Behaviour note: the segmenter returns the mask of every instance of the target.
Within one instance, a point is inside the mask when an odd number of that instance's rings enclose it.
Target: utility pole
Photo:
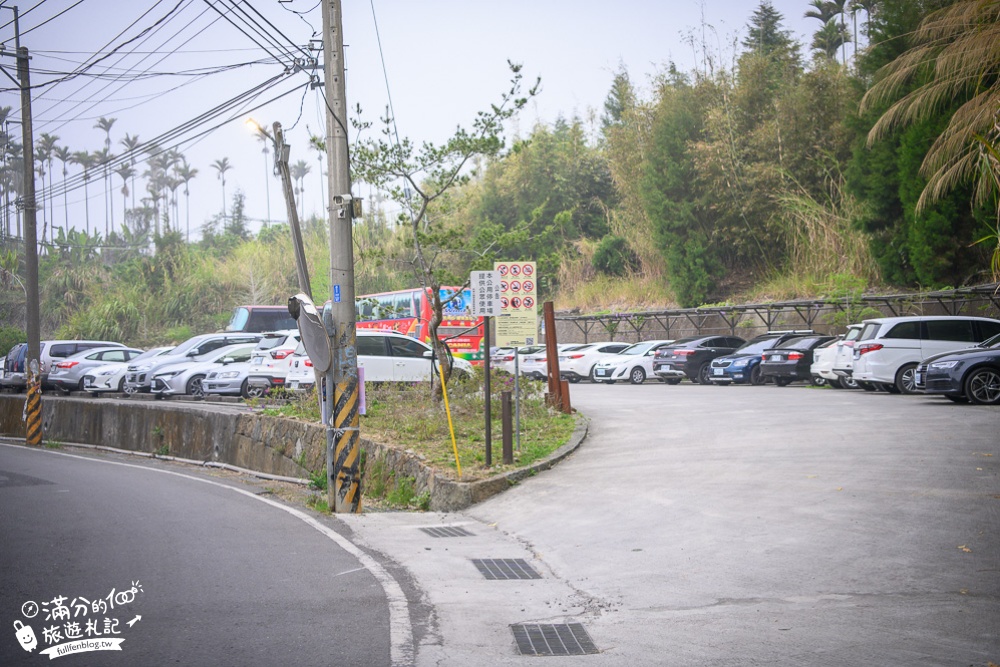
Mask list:
[[[290,147],[285,143],[280,122],[273,122],[273,128],[274,134],[273,139],[275,155],[275,163],[281,178],[291,232],[296,261],[297,272],[300,290],[312,300],[312,295],[300,226],[289,168],[289,161]]]
[[[17,69],[21,95],[21,109],[24,176],[23,208],[24,212],[24,238],[26,274],[26,322],[28,349],[26,365],[28,394],[26,412],[26,440],[28,445],[40,445],[42,440],[40,386],[40,324],[35,189],[34,178],[34,159],[28,48],[17,47]],[[15,8],[15,34],[17,34],[17,14]]]
[[[326,378],[326,390],[333,393],[332,409],[327,418],[327,465],[329,506],[332,511],[359,513],[361,509],[359,406],[360,395],[357,364],[354,268],[352,230],[354,211],[349,169],[346,89],[344,78],[344,54],[341,0],[322,0],[325,99],[327,106],[326,141],[329,185],[328,212],[330,231],[331,310],[324,318],[333,351],[333,362]]]

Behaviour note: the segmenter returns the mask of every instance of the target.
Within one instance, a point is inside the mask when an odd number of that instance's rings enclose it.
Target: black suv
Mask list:
[[[712,335],[683,338],[667,346],[658,349],[655,353],[653,363],[653,374],[669,384],[678,384],[685,376],[695,383],[708,384],[711,373],[711,361],[720,356],[730,354],[747,341],[737,336],[724,336]]]

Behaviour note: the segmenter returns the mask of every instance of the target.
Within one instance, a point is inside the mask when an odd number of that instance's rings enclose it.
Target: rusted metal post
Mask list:
[[[512,392],[508,391],[504,391],[501,395],[502,401],[502,448],[503,464],[508,465],[513,464],[513,448],[512,425]]]

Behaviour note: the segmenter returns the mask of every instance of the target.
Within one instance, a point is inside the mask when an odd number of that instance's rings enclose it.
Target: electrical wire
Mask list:
[[[273,48],[277,48],[282,54],[288,58],[288,66],[293,67],[295,63],[295,57],[289,49],[283,46],[273,38],[258,24],[252,20],[240,6],[239,0],[232,2],[232,8],[227,11],[253,31]],[[232,18],[219,10],[212,0],[204,0],[211,8],[218,12],[238,30],[263,50],[280,61],[282,59],[275,55],[256,38],[245,30]],[[221,5],[226,0],[217,0]]]
[[[42,22],[26,30],[20,32],[20,35],[15,37],[22,37],[56,19],[83,3],[84,0],[77,0],[77,2]],[[16,38],[12,37],[0,42],[0,44],[4,44]]]
[[[39,2],[27,10],[23,12],[18,13],[17,18],[13,18],[9,21],[1,25],[0,26],[0,30],[1,30],[21,19],[26,16],[35,9],[36,9],[48,0],[40,0]]]

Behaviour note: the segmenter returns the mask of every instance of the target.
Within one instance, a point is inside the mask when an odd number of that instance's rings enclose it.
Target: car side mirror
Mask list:
[[[427,350],[423,353],[423,357],[429,359],[433,357],[433,351],[431,350]]]
[[[196,347],[189,351],[186,356],[191,357],[197,356],[201,353],[200,352],[199,348]]]
[[[235,359],[231,357],[227,357],[223,359],[222,360],[222,364],[226,365],[235,362]]]

